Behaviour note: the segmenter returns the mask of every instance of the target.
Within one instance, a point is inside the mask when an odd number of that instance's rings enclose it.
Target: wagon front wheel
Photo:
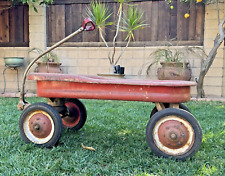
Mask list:
[[[171,157],[175,159],[184,160],[194,155],[199,149],[201,144],[202,138],[202,133],[200,125],[197,121],[191,114],[184,110],[172,108],[168,108],[160,111],[154,114],[149,121],[146,128],[146,132],[147,142],[152,151],[158,156]]]
[[[51,106],[45,103],[35,103],[30,105],[22,112],[22,113],[20,117],[19,124],[20,133],[22,138],[26,143],[30,143],[31,142],[37,145],[47,147],[51,147],[55,145],[59,139],[62,133],[63,128],[61,118],[58,112]]]

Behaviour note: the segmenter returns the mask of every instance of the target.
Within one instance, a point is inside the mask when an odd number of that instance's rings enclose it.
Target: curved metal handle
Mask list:
[[[85,18],[83,21],[83,22],[82,26],[85,31],[93,31],[95,29],[95,25],[93,21],[89,18]],[[90,25],[92,26],[89,26]]]

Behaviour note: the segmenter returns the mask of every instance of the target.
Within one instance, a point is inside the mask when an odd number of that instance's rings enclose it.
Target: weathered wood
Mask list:
[[[167,41],[169,37],[169,26],[170,18],[169,11],[169,7],[165,2],[161,1],[157,2],[159,3],[159,7],[160,11],[159,9],[158,24],[158,41]]]
[[[24,6],[24,42],[29,41],[29,7],[28,6]]]
[[[205,12],[204,6],[197,6],[196,19],[196,34],[195,39],[198,40],[203,41],[204,35],[204,31],[203,33],[204,29],[204,21],[205,15],[204,10]]]
[[[172,40],[176,40],[177,38],[177,1],[173,1],[172,4],[174,8],[170,10],[170,29],[169,36],[170,34],[169,38],[170,42]]]
[[[56,5],[55,8],[56,13],[55,13],[56,29],[55,27],[56,32],[55,41],[58,41],[64,38],[65,36],[65,5]]]
[[[148,26],[145,26],[144,30],[143,28],[140,34],[139,41],[151,41],[151,33],[150,33],[152,25],[151,23],[152,13],[151,15],[152,7],[152,2],[150,1],[146,2],[145,0],[145,2],[141,2],[140,7],[141,11],[143,11],[144,12],[143,17],[143,19],[147,25]]]
[[[29,12],[28,6],[18,5],[4,10],[2,10],[0,12],[0,38],[1,46],[28,46],[29,36],[29,23],[28,10]]]
[[[177,39],[178,41],[187,40],[188,38],[188,30],[189,18],[184,18],[184,15],[187,11],[188,13],[188,8],[187,4],[185,4],[181,2],[178,1],[177,4],[177,10],[178,8],[177,15]]]
[[[24,26],[20,24],[23,24],[23,16],[24,18],[23,10],[23,6],[17,6],[16,9],[17,9],[16,12],[15,17],[16,15],[15,20],[15,25],[16,29],[15,34],[15,42],[17,43],[25,41],[23,40],[24,38]]]
[[[158,39],[158,31],[157,33],[158,29],[158,16],[159,6],[158,2],[154,2],[153,4],[152,2],[152,11],[151,16],[152,14],[151,25],[152,25],[151,30],[151,41],[157,41]]]
[[[0,28],[0,42],[9,42],[9,15],[8,10],[1,10],[0,13],[0,19],[1,23]]]
[[[148,46],[153,41],[181,41],[176,43],[179,45],[188,45],[184,41],[192,40],[192,43],[202,44],[203,42],[204,9],[204,7],[201,9],[195,7],[198,6],[194,3],[191,3],[190,9],[190,18],[185,20],[184,15],[187,10],[188,12],[188,6],[176,1],[172,1],[172,4],[175,8],[171,10],[164,0],[160,1],[142,1],[144,2],[136,1],[128,3],[137,6],[143,10],[145,23],[150,24],[144,30],[136,31],[134,33],[136,42],[146,41]],[[64,11],[62,13],[54,14],[58,12],[50,13],[48,11],[47,22],[50,22],[48,30],[48,35],[54,37],[48,37],[48,45],[57,41],[59,41],[55,39],[60,39],[59,36],[64,32],[65,35],[67,35],[81,26],[83,20],[86,16],[86,6],[88,6],[90,1],[76,1],[72,0],[58,1],[58,0],[54,2],[57,4],[63,4]],[[102,42],[99,34],[97,30],[88,33],[84,33],[70,40],[69,42]],[[114,2],[113,0],[105,1],[108,7],[111,9],[112,15],[109,20],[115,22],[117,17],[117,12],[119,8],[119,4]],[[115,35],[115,25],[105,27],[103,30],[103,35],[108,43],[112,41]],[[64,30],[63,25],[59,26],[62,33],[57,32],[57,22],[55,18],[56,14],[58,19],[59,14],[64,17],[65,21]],[[123,42],[127,34],[127,33],[120,32],[116,40],[118,42]],[[127,5],[123,5],[123,9],[126,13],[128,7]],[[51,5],[53,9],[57,8],[54,6],[63,6],[61,5]],[[142,43],[141,45],[146,45]]]
[[[191,1],[190,4],[190,12],[189,27],[188,32],[189,30],[188,35],[188,40],[193,40],[195,39],[195,35],[196,29],[195,31],[196,27],[196,9],[195,2]]]

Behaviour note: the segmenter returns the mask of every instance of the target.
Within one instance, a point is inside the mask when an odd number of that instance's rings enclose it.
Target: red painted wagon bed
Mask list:
[[[39,97],[66,98],[96,99],[115,100],[135,101],[156,102],[167,103],[165,102],[176,103],[186,102],[190,100],[190,86],[195,86],[197,83],[188,81],[154,80],[142,80],[120,79],[107,79],[99,76],[81,75],[60,74],[50,73],[33,73],[28,76],[28,79],[37,81],[37,93]]]

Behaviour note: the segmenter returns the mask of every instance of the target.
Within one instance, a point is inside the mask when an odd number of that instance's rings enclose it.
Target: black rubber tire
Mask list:
[[[188,112],[184,110],[180,109],[171,108],[167,108],[160,111],[154,114],[150,119],[147,125],[146,130],[146,136],[147,142],[152,151],[153,152],[158,156],[163,156],[167,158],[173,158],[179,160],[185,160],[188,158],[192,157],[199,149],[201,145],[202,139],[202,131],[200,126],[197,120]],[[157,146],[153,135],[154,129],[157,123],[161,120],[165,118],[170,116],[173,117],[175,116],[189,123],[193,131],[194,136],[193,138],[194,140],[192,145],[185,151],[181,154],[169,154],[162,150],[158,147]]]
[[[180,103],[179,106],[179,108],[187,111],[187,112],[191,112],[190,111],[184,104]],[[150,118],[157,112],[158,112],[157,108],[155,106],[151,112],[150,117]],[[164,103],[165,108],[169,108],[169,103]]]
[[[71,124],[73,123],[66,125],[68,124],[66,124],[64,119],[69,118],[70,118],[69,116],[63,117],[62,120],[64,128],[69,128],[75,131],[77,131],[81,129],[84,125],[86,121],[87,117],[87,112],[85,107],[83,103],[78,99],[66,99],[65,102],[65,107],[66,105],[69,111],[68,104],[69,103],[71,103],[72,106],[75,106],[70,108],[74,108],[72,110],[72,114],[73,112],[74,116],[78,116],[77,115],[80,117],[76,117],[78,122],[76,122],[75,124]]]
[[[19,120],[19,126],[20,134],[23,140],[27,143],[31,143],[31,142],[38,146],[42,146],[48,148],[53,146],[57,143],[60,138],[63,131],[62,121],[59,113],[51,106],[45,103],[35,103],[30,105],[22,112],[22,113]],[[51,128],[51,134],[49,134],[49,136],[41,138],[42,140],[46,139],[46,141],[39,141],[40,137],[36,137],[33,132],[31,128],[30,121],[32,117],[33,119],[35,114],[30,117],[29,116],[33,113],[34,113],[37,112],[37,114],[41,114],[39,116],[43,115],[48,121],[51,121],[51,126],[47,126]],[[29,126],[25,126],[23,125],[28,125]]]

